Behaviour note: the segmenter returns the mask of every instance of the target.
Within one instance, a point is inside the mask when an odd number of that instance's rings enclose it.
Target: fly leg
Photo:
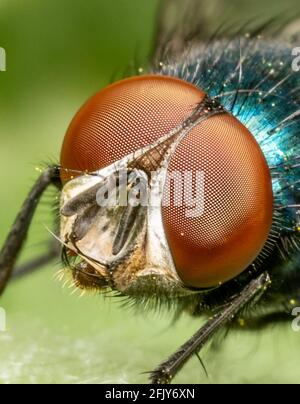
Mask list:
[[[2,294],[12,274],[15,263],[24,244],[34,213],[42,195],[49,185],[53,184],[54,185],[59,186],[59,167],[53,166],[47,168],[40,176],[29,193],[14,223],[0,252],[0,295]],[[24,266],[19,273],[24,273],[25,268],[30,270],[31,266]],[[35,266],[38,262],[38,259],[35,263]]]
[[[239,319],[230,326],[231,329],[235,329],[239,330],[242,328],[249,331],[257,331],[262,330],[269,326],[278,324],[291,323],[294,318],[292,315],[292,308],[290,312],[286,311],[280,311],[263,315],[256,318],[245,318]]]
[[[164,362],[159,365],[151,374],[150,380],[152,384],[166,384],[171,382],[172,380],[190,358],[193,354],[198,354],[199,350],[212,338],[214,334],[224,326],[230,323],[243,307],[265,290],[270,282],[270,278],[268,273],[264,271],[260,276],[253,280],[227,305],[218,311],[204,326],[172,355]]]
[[[56,240],[54,239],[49,242],[48,249],[45,253],[29,261],[15,267],[11,275],[11,280],[18,279],[33,272],[38,269],[59,258],[61,254],[61,244]]]

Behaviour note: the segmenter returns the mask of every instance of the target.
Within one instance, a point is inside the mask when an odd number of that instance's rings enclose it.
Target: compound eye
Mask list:
[[[179,172],[184,180],[184,189],[176,188],[176,181],[169,181],[169,186],[165,187],[163,213],[164,226],[177,271],[184,283],[192,287],[200,288],[211,287],[227,281],[238,275],[252,263],[260,252],[268,237],[272,223],[273,209],[273,199],[271,177],[264,155],[253,136],[239,121],[229,114],[215,115],[204,121],[191,131],[179,145],[171,160],[168,172]],[[178,192],[181,192],[183,204],[178,203]],[[175,194],[177,198],[175,205],[174,201]],[[185,177],[186,173],[193,174]]]
[[[178,79],[164,76],[152,75],[146,75],[122,80],[103,89],[87,101],[75,116],[70,125],[65,137],[61,153],[62,179],[63,183],[82,172],[99,170],[144,147],[157,140],[183,122],[199,102],[204,98],[205,94],[193,85]]]

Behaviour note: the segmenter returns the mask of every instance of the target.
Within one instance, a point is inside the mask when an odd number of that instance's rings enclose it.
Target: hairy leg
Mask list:
[[[230,323],[233,319],[244,306],[264,291],[271,279],[266,271],[257,278],[254,279],[227,305],[218,311],[204,326],[172,355],[164,362],[159,365],[151,374],[151,383],[156,384],[165,384],[170,383],[175,376],[189,359],[192,355],[197,354],[202,347],[211,339],[216,332],[224,326]]]
[[[58,186],[59,182],[59,168],[55,166],[46,169],[40,176],[29,193],[14,223],[0,252],[0,295],[2,294],[12,273],[17,258],[24,244],[34,213],[42,195],[49,185],[53,184]]]
[[[48,247],[48,251],[45,252],[45,254],[38,256],[30,261],[20,265],[16,266],[13,270],[11,277],[12,280],[18,279],[33,272],[38,269],[50,263],[55,260],[60,258],[61,252],[61,246],[59,242],[55,240],[50,240]]]

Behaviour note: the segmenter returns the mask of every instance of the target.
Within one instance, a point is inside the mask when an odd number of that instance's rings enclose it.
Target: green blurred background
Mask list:
[[[4,241],[8,230],[28,190],[37,176],[36,167],[42,162],[58,159],[62,138],[70,120],[81,104],[92,94],[107,84],[114,75],[123,71],[136,59],[145,61],[151,49],[159,0],[91,0],[87,1],[65,0],[0,0],[0,46],[5,48],[7,53],[7,71],[0,73],[0,183],[1,190],[0,217],[0,246]],[[150,370],[170,353],[199,327],[200,320],[184,317],[171,327],[172,314],[135,315],[129,310],[121,309],[117,301],[109,301],[95,295],[85,296],[80,299],[52,278],[60,266],[58,262],[8,286],[0,304],[7,312],[8,331],[0,334],[0,383],[144,383],[148,379],[141,372]],[[176,380],[183,383],[229,383],[298,383],[300,379],[299,350],[300,335],[292,331],[290,325],[282,326],[276,325],[260,333],[232,332],[228,337],[201,354],[210,375],[207,379],[197,360],[191,360]],[[39,209],[21,260],[26,260],[44,251],[48,235],[45,226],[51,226],[51,203],[56,195],[50,190]],[[282,1],[266,1],[264,5],[267,18],[283,5]],[[227,2],[227,12],[239,18],[239,1]],[[257,13],[254,2],[244,2],[246,17],[250,8]],[[285,9],[299,1],[284,2]],[[211,16],[209,26],[219,24]]]

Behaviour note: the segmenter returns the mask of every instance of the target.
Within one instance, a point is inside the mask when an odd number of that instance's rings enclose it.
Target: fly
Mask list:
[[[165,304],[176,309],[178,313],[188,312],[194,316],[207,316],[207,323],[173,354],[150,373],[151,382],[157,384],[170,383],[188,360],[199,351],[222,328],[240,325],[254,329],[278,320],[291,320],[291,310],[300,305],[299,260],[300,237],[299,150],[299,75],[290,72],[292,66],[282,61],[291,60],[293,46],[267,37],[273,24],[245,33],[242,29],[234,35],[217,34],[207,42],[187,29],[174,31],[171,37],[160,32],[155,60],[147,73],[123,79],[104,88],[84,104],[72,121],[64,138],[59,164],[47,168],[40,176],[27,197],[0,253],[0,293],[4,290],[13,273],[16,260],[21,250],[35,210],[44,191],[51,185],[55,185],[60,195],[60,231],[58,236],[64,262],[78,288],[96,290],[100,293],[110,290],[138,304],[142,301]],[[26,266],[26,271],[57,255],[57,248],[53,246],[47,257]],[[197,185],[197,178],[201,180],[202,187]]]

